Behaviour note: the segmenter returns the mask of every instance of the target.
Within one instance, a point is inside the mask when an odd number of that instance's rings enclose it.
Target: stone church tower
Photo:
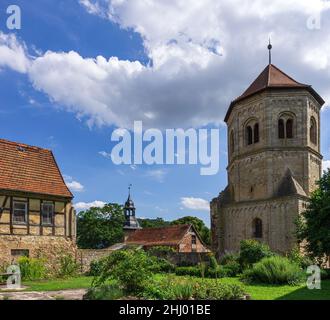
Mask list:
[[[225,118],[228,129],[228,186],[220,195],[211,202],[212,249],[220,255],[226,252],[234,252],[239,250],[241,239],[256,239],[266,243],[275,251],[282,253],[289,251],[296,243],[294,234],[296,217],[305,210],[307,201],[310,194],[316,187],[316,181],[320,178],[322,167],[322,156],[320,152],[320,111],[324,103],[322,99],[312,87],[298,82],[273,65],[270,60],[268,65],[246,91],[242,95],[232,102]]]

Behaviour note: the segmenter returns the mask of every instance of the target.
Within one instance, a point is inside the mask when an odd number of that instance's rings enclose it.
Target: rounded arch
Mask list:
[[[279,115],[278,120],[278,138],[281,139],[293,139],[296,135],[296,116],[294,113],[290,112],[284,112]]]
[[[318,138],[317,129],[317,124],[316,119],[312,116],[310,120],[310,139],[311,143],[314,143],[312,144],[317,145]]]
[[[252,225],[253,231],[253,237],[257,239],[262,239],[263,237],[263,223],[262,219],[258,218],[255,218],[253,221]]]
[[[245,145],[251,145],[259,142],[260,140],[260,129],[259,120],[256,118],[250,118],[245,122],[244,127]]]
[[[253,143],[253,131],[251,126],[247,126],[245,130],[246,132],[246,144],[248,145],[252,145]]]

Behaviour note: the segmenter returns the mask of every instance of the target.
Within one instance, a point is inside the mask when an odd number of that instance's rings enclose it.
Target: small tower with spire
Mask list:
[[[129,189],[128,199],[127,200],[124,206],[125,223],[124,224],[124,241],[126,242],[127,239],[130,234],[141,228],[135,214],[136,210],[133,200],[131,198],[131,189],[132,185],[130,184],[128,189]]]

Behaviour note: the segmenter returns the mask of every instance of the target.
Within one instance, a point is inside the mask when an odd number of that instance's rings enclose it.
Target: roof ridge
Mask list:
[[[6,143],[4,144],[14,145],[19,147],[19,146],[32,149],[41,150],[51,152],[51,150],[49,149],[43,148],[36,146],[23,143],[19,142],[11,141],[6,139],[0,138],[0,143]]]
[[[299,82],[292,77],[290,76],[275,65],[273,64],[269,65],[274,68],[281,73],[287,77],[294,82],[300,85],[306,86],[310,86],[309,85]]]
[[[191,224],[178,224],[176,225],[172,225],[160,227],[150,228],[145,228],[137,230],[138,231],[148,230],[153,229],[151,230],[163,229],[176,228],[180,228],[187,227],[185,228],[191,227]]]

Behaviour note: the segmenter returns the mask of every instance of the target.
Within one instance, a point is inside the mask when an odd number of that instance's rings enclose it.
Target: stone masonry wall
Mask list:
[[[77,250],[75,244],[70,240],[62,237],[42,236],[5,236],[1,235],[0,238],[0,266],[4,267],[12,263],[18,257],[12,256],[13,250],[28,250],[29,257],[34,258],[45,258],[47,262],[47,266],[54,269],[58,266],[59,260],[61,256],[66,255],[72,255],[73,258],[76,258],[77,254]]]

